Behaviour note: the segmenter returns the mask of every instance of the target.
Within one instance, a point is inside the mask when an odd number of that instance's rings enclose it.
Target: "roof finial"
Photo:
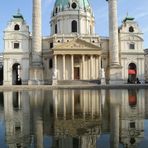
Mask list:
[[[20,9],[18,7],[17,14],[20,14]]]
[[[126,14],[126,17],[128,17],[128,11]]]

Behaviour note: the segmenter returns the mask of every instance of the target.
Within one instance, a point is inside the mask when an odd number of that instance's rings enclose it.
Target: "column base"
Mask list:
[[[55,79],[52,80],[52,85],[57,85],[57,80]]]
[[[3,85],[5,86],[12,85],[12,82],[10,81],[3,81]]]
[[[102,85],[106,85],[106,79],[105,78],[101,78],[101,83]]]
[[[109,78],[110,76],[109,83],[110,84],[116,85],[117,83],[117,85],[120,84],[124,84],[124,82],[122,78],[122,67],[119,65],[114,65],[110,67]]]
[[[29,70],[30,72],[30,80],[28,81],[28,85],[43,85],[44,84],[43,73],[43,66],[32,66],[32,68],[31,66]]]

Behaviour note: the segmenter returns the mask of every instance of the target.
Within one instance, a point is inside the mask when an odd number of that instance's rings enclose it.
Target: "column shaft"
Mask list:
[[[110,64],[111,66],[115,65],[119,65],[119,52],[118,37],[118,26],[117,11],[117,0],[108,0],[109,4],[109,35],[110,37],[109,42],[110,58]]]
[[[90,79],[93,79],[93,55],[91,55],[90,60],[90,71],[91,69],[90,73],[91,75],[90,74]]]
[[[57,55],[54,55],[54,68],[57,69]]]
[[[98,77],[101,78],[101,67],[102,69],[101,64],[101,56],[98,56]]]
[[[33,12],[32,16],[33,14],[32,21],[32,50],[33,54],[32,57],[32,61],[33,63],[37,63],[41,62],[41,56],[42,46],[41,31],[41,0],[33,0]]]
[[[65,55],[63,55],[63,80],[65,80]]]
[[[82,55],[82,62],[83,74],[82,79],[85,79],[85,55]]]
[[[71,79],[74,80],[74,57],[75,56],[71,55]]]

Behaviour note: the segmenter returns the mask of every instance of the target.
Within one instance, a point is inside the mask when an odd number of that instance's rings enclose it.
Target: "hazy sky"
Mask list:
[[[148,7],[147,9],[148,4],[148,0],[118,0],[118,22],[120,27],[122,21],[128,13],[129,17],[134,17],[137,22],[138,22],[141,29],[144,34],[144,48],[148,48]],[[3,46],[3,32],[6,27],[8,22],[12,17],[13,14],[16,14],[17,10],[20,9],[22,14],[24,17],[27,23],[30,27],[30,31],[31,31],[32,17],[32,0],[2,0],[0,7],[0,21],[1,19],[0,26],[0,52],[2,52],[4,47]],[[108,36],[108,3],[104,0],[89,0],[94,12],[95,20],[96,24],[95,28],[97,34],[101,36]],[[55,0],[42,0],[42,30],[43,36],[48,36],[50,33],[50,27],[49,23],[50,19],[50,15],[54,5]]]

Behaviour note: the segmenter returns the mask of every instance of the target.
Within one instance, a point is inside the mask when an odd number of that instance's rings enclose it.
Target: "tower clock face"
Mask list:
[[[78,6],[77,5],[74,1],[72,4],[72,8],[74,9]]]

